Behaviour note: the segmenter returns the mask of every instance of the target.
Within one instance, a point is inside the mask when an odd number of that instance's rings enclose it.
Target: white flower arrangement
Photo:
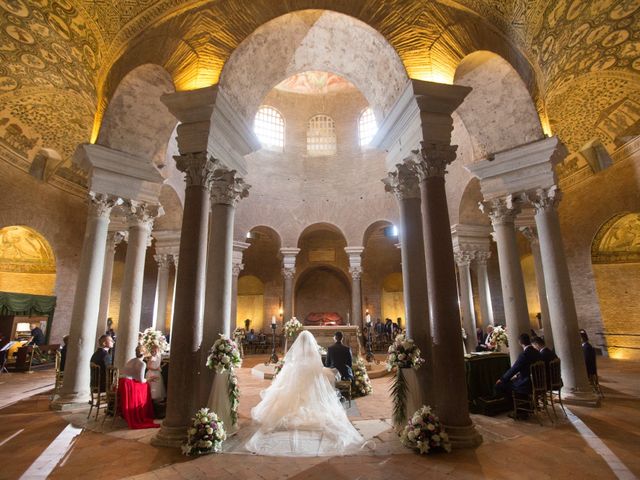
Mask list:
[[[318,351],[321,356],[327,354],[327,350],[326,348],[322,346],[318,346]]]
[[[242,362],[239,350],[237,344],[226,336],[221,334],[219,339],[212,345],[207,361],[207,367],[219,373],[227,371],[231,371],[235,368],[240,367]]]
[[[192,419],[190,428],[188,430],[188,436],[187,443],[182,446],[182,453],[186,455],[197,455],[220,452],[222,448],[222,444],[226,438],[226,433],[224,427],[224,422],[220,420],[216,414],[207,408],[201,408]]]
[[[298,321],[296,317],[292,317],[290,320],[285,323],[284,328],[284,332],[287,337],[293,337],[299,333],[303,328],[302,323]]]
[[[278,375],[284,366],[284,359],[280,359],[274,366],[274,370],[273,379]]]
[[[356,360],[353,371],[354,375],[355,396],[359,397],[368,395],[372,393],[372,384],[367,372],[365,364],[362,358],[358,357]]]
[[[395,367],[400,368],[412,368],[417,369],[426,362],[421,356],[421,350],[414,344],[413,340],[406,338],[403,334],[397,335],[393,343],[388,347],[387,366],[387,370],[390,371]]]
[[[246,336],[246,330],[243,328],[241,328],[240,327],[235,329],[232,335],[233,339],[238,343],[242,342]]]
[[[494,329],[489,340],[490,345],[494,347],[496,351],[500,351],[503,345],[508,347],[508,339],[506,331],[503,327],[498,325],[494,327]]]
[[[165,353],[169,350],[169,346],[164,335],[161,331],[151,328],[147,328],[141,335],[139,339],[139,343],[146,355],[151,355],[153,350],[157,349],[159,355]]]
[[[451,447],[448,436],[444,429],[440,423],[438,418],[432,411],[431,406],[423,406],[410,418],[400,435],[401,443],[406,447],[417,450],[422,454],[430,453],[434,450],[443,450],[447,452],[451,452]]]

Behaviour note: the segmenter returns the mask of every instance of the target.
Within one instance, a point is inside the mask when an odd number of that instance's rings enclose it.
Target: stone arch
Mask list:
[[[488,225],[490,221],[488,216],[480,211],[479,204],[483,199],[483,198],[480,188],[480,181],[476,178],[471,178],[462,191],[458,211],[457,223],[463,224],[480,225]]]
[[[347,238],[343,230],[335,224],[327,222],[319,222],[306,226],[299,234],[297,244],[299,248],[303,237],[309,234],[322,230],[327,230],[338,235],[347,245]]]
[[[510,63],[498,54],[485,50],[480,50],[472,53],[463,58],[457,66],[454,79],[454,84],[469,86],[473,89],[462,104],[456,111],[461,118],[470,135],[473,148],[473,159],[477,160],[492,154],[540,139],[544,136],[539,116],[529,90],[518,72]]]
[[[408,77],[401,59],[386,39],[372,27],[353,17],[332,11],[302,10],[275,18],[263,24],[241,42],[225,63],[220,79],[220,84],[246,119],[252,118],[266,94],[281,81],[295,74],[311,70],[327,71],[346,78],[360,90],[370,103],[379,121],[388,113],[404,87]],[[260,82],[255,82],[254,76],[247,73],[254,71],[257,61],[262,65]],[[276,56],[270,55],[274,50],[282,53]],[[333,44],[336,48],[326,48],[326,44]],[[357,42],[353,42],[356,35],[361,39]],[[262,58],[270,58],[267,63]],[[340,51],[340,56],[334,53]]]
[[[601,225],[593,240],[591,247],[591,258],[597,293],[600,305],[607,348],[611,357],[640,359],[640,341],[637,336],[640,331],[640,302],[634,293],[640,289],[640,212],[624,212],[613,216]],[[594,341],[598,344],[600,339],[592,339]]]
[[[177,123],[175,118],[161,102],[160,97],[175,90],[171,76],[163,67],[153,64],[145,64],[137,67],[127,73],[117,87],[103,117],[96,143],[117,150],[126,152],[151,162],[163,171],[165,165],[167,146]],[[165,177],[169,174],[165,172]]]
[[[159,198],[159,202],[165,213],[154,221],[154,230],[165,230],[180,231],[182,227],[183,206],[180,198],[174,187],[167,183],[164,183],[161,188]]]
[[[262,224],[253,226],[246,231],[246,237],[245,241],[250,241],[250,234],[253,232],[258,232],[258,234],[265,234],[269,236],[274,240],[279,250],[283,245],[281,236],[276,229],[266,224]]]
[[[368,241],[372,234],[379,230],[384,228],[389,227],[395,226],[392,221],[385,219],[380,219],[382,220],[377,220],[371,223],[366,229],[363,234],[362,239],[362,246],[366,246]]]

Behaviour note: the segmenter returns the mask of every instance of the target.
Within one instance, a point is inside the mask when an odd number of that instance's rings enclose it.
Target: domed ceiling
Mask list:
[[[461,0],[419,1],[397,0],[293,0],[286,2],[259,0],[0,0],[0,157],[26,171],[41,148],[56,150],[63,160],[50,182],[58,187],[82,195],[85,175],[69,163],[76,144],[94,139],[103,113],[120,80],[137,65],[150,62],[164,66],[180,90],[216,83],[226,61],[237,46],[263,23],[293,11],[311,8],[334,10],[361,20],[380,32],[398,53],[411,78],[450,81],[461,58],[478,49],[494,51],[508,60],[519,72],[531,92],[542,119],[574,152],[596,137],[611,151],[637,127],[640,113],[640,0]],[[316,77],[296,79],[294,88],[314,89]],[[327,77],[326,89],[336,84]]]

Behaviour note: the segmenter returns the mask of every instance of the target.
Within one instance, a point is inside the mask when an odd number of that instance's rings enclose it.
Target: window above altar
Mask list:
[[[359,143],[361,148],[365,148],[369,146],[378,130],[376,119],[373,110],[369,107],[364,109],[359,118],[358,127]]]
[[[335,155],[337,151],[337,144],[336,129],[334,120],[327,115],[320,114],[312,117],[309,121],[307,131],[307,153],[311,156]]]
[[[283,117],[278,110],[270,106],[263,105],[259,108],[254,120],[254,131],[263,148],[282,153],[284,150],[285,124]]]

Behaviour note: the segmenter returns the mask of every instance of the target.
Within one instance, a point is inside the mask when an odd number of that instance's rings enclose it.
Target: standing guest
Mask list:
[[[98,341],[99,346],[95,353],[91,356],[90,362],[97,364],[100,368],[100,379],[91,378],[92,382],[99,382],[99,385],[92,383],[92,387],[99,386],[99,392],[103,392],[106,391],[106,379],[107,367],[112,364],[112,358],[109,350],[114,347],[114,342],[111,336],[107,335],[102,335]]]
[[[384,327],[380,319],[381,318],[378,318],[374,326],[374,330],[377,335],[378,336],[379,336],[383,333],[384,329]]]
[[[518,341],[523,350],[511,368],[496,381],[496,390],[509,396],[514,392],[520,394],[530,394],[532,390],[530,379],[530,366],[535,362],[541,359],[539,353],[531,344],[530,338],[527,333],[523,333],[518,337]]]
[[[69,335],[65,335],[63,338],[63,344],[60,350],[60,372],[64,372],[66,361],[67,348],[68,344]]]
[[[581,328],[580,333],[582,343],[582,348],[586,367],[588,376],[591,381],[595,375],[597,378],[597,374],[596,353],[594,347],[590,344],[587,332]]]
[[[114,329],[113,328],[113,322],[112,318],[109,317],[107,320],[107,329],[105,333],[107,335],[111,336],[115,344],[116,338],[116,333]]]
[[[40,346],[45,344],[45,336],[43,332],[38,323],[30,323],[31,331],[31,335],[32,339],[31,342],[33,345]]]
[[[162,359],[157,346],[151,347],[150,355],[147,359],[147,371],[145,377],[150,384],[151,388],[151,396],[154,402],[161,402],[166,398],[166,393],[163,379],[161,373],[161,363]]]
[[[397,318],[396,322],[400,330],[402,330],[402,319],[401,317],[397,317]]]
[[[557,358],[558,358],[554,351],[547,347],[543,337],[537,337],[533,337],[532,342],[533,347],[539,352],[542,361],[544,361],[545,365],[547,388],[550,388],[550,379],[551,381],[549,363]]]
[[[142,346],[137,346],[135,350],[135,357],[127,361],[123,368],[121,369],[120,373],[120,377],[128,378],[140,382],[146,382],[145,375],[146,364],[143,359],[144,355]]]

